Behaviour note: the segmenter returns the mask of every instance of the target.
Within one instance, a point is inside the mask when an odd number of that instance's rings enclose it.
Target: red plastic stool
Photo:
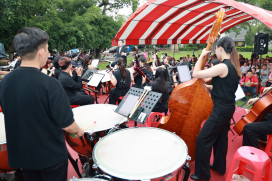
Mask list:
[[[75,108],[81,106],[79,105],[71,105],[70,104],[71,108]]]
[[[267,181],[271,181],[271,172],[270,174],[271,168],[271,161],[270,159],[265,152],[261,150],[254,147],[247,146],[243,146],[238,149],[234,155],[227,174],[226,181],[232,181],[232,178],[233,174],[243,175],[244,171],[250,174],[254,177],[253,181],[262,181],[260,180]],[[237,169],[235,166],[238,161],[239,162],[238,167]],[[253,170],[246,167],[249,166],[255,170]],[[263,172],[265,169],[265,174],[263,177]]]
[[[265,150],[265,151],[269,157],[272,157],[272,134],[270,134],[269,136],[268,134],[268,139],[267,144]]]
[[[164,113],[156,112],[151,112],[146,121],[145,124],[146,127],[157,127],[159,123],[159,121],[157,122],[156,120],[158,119],[155,119],[159,117],[160,119],[166,115]]]

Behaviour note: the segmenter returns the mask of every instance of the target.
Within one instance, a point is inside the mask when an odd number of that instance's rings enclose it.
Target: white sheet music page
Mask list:
[[[130,113],[134,106],[137,102],[139,98],[138,96],[132,95],[130,93],[123,104],[124,105],[120,108],[118,113],[122,115],[127,117]]]
[[[109,74],[108,72],[107,74],[107,70],[100,70],[102,71],[98,71],[98,73],[103,74],[105,75],[101,81],[103,84],[103,82],[107,82],[111,80]]]
[[[91,64],[92,66],[97,68],[99,63],[99,59],[93,59]]]
[[[191,76],[189,68],[187,65],[180,65],[182,66],[177,66],[178,74],[179,74],[179,78],[180,82],[185,82],[189,80],[191,80]]]
[[[235,93],[236,99],[235,97],[235,101],[237,101],[245,97],[245,95],[244,91],[243,91],[241,86],[240,85],[239,83],[238,86],[238,87]]]
[[[95,74],[93,74],[90,80],[87,84],[91,86],[97,87],[101,80],[103,79],[104,75],[105,74],[101,74],[97,73]]]

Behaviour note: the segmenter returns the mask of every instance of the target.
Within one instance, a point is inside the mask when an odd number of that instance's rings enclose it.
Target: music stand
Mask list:
[[[181,82],[185,82],[191,80],[192,77],[191,76],[189,68],[187,65],[179,65],[181,66],[177,66],[177,69],[180,83]]]
[[[153,92],[154,91],[149,91],[141,103],[136,111],[130,119],[131,120],[135,121],[135,127],[137,124],[137,122],[143,124],[147,121],[148,116],[152,111],[158,101],[162,95],[161,93]],[[131,88],[124,97],[121,102],[118,106],[115,111],[116,112],[124,116],[129,117],[132,109],[136,103],[142,95],[144,91],[144,89],[134,88],[136,87],[131,87]]]
[[[103,78],[104,76],[104,74],[95,73],[93,74],[88,78],[89,80],[90,81],[86,84],[89,86],[95,87],[96,88],[99,84]],[[95,96],[95,101],[98,105],[99,103],[98,104],[98,99],[97,95],[99,91],[96,90],[89,87],[87,87],[83,90],[89,91],[89,93],[94,92]]]
[[[84,80],[88,80],[89,81],[92,75],[98,71],[95,69],[87,69],[83,75],[82,76],[83,81]]]

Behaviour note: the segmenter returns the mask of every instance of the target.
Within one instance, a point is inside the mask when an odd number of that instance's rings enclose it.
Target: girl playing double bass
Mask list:
[[[204,49],[195,66],[193,77],[200,78],[212,78],[212,93],[211,91],[212,99],[214,104],[212,112],[210,116],[203,126],[197,138],[195,166],[195,174],[190,175],[192,180],[209,180],[210,176],[210,168],[222,174],[224,174],[226,170],[226,157],[228,145],[228,132],[230,128],[230,121],[235,110],[235,94],[240,78],[242,75],[238,58],[238,53],[235,47],[234,41],[229,37],[223,37],[216,43],[216,54],[220,63],[206,70],[201,70],[201,65],[204,60],[204,56],[208,55],[211,52]],[[213,147],[214,159],[213,165],[210,166],[210,158]]]

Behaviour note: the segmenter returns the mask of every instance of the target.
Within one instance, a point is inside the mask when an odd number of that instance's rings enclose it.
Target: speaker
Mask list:
[[[267,54],[268,50],[268,43],[269,35],[267,34],[260,33],[257,35],[255,35],[254,44],[254,52],[256,55],[260,55]]]

